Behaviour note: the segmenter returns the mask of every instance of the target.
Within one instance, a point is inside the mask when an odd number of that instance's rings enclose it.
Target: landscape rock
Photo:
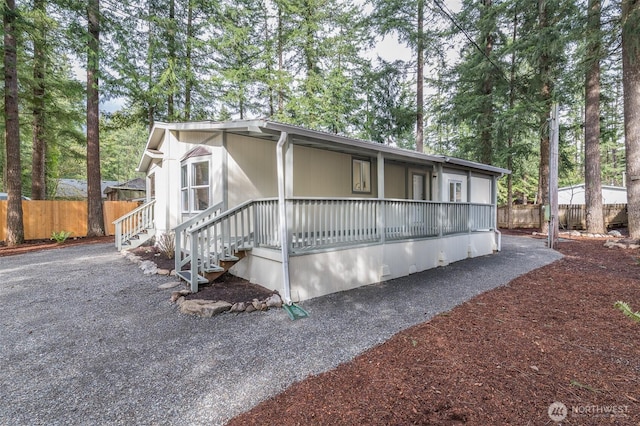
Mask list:
[[[172,292],[171,297],[171,302],[175,302],[178,299],[183,296],[185,296],[191,293],[189,290],[184,289],[182,290]]]
[[[244,312],[246,308],[246,304],[243,302],[238,302],[234,304],[233,304],[230,310],[232,312]]]
[[[245,312],[249,313],[254,311],[256,310],[253,304],[248,304],[246,307]]]
[[[186,314],[190,314],[202,317],[211,317],[231,309],[232,305],[231,303],[223,301],[212,301],[197,299],[193,299],[189,300],[185,300],[180,306],[180,311]]]
[[[622,235],[619,231],[615,230],[612,230],[608,232],[608,235],[614,237],[618,237],[616,238],[622,237]]]
[[[570,231],[569,235],[575,237],[580,237],[581,235],[581,233],[580,232],[576,230],[571,230],[573,231]]]
[[[608,240],[604,243],[604,247],[608,248],[612,248],[617,244],[616,241],[612,240]]]
[[[181,306],[184,301],[186,300],[184,296],[180,296],[176,301],[176,304],[179,306]]]
[[[158,289],[163,289],[161,290],[173,288],[181,284],[180,283],[179,281],[174,281],[168,283],[162,284],[158,286]]]
[[[156,264],[154,262],[147,260],[141,262],[139,266],[145,275],[151,275],[156,274],[158,269]]]
[[[169,276],[171,272],[169,269],[157,269],[157,272],[155,272],[159,275]]]
[[[266,300],[266,306],[270,308],[280,308],[282,305],[282,301],[279,295],[278,294],[274,294],[267,299]]]

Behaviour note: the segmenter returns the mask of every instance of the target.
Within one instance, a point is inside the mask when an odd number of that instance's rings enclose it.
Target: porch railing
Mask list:
[[[123,244],[127,243],[133,237],[148,229],[153,228],[155,221],[154,222],[155,212],[155,200],[151,200],[151,201],[140,206],[123,216],[114,221],[115,229],[115,244],[118,251],[122,250]]]
[[[408,200],[299,198],[287,199],[288,234],[290,252],[294,254],[306,253],[329,248],[402,240],[434,237],[495,229],[496,213],[494,205],[463,203],[447,203]],[[190,283],[192,291],[197,291],[198,276],[210,272],[220,270],[220,261],[234,258],[234,253],[242,249],[261,247],[280,249],[283,243],[279,237],[278,199],[261,199],[244,203],[225,212],[220,212],[205,219],[200,218],[187,226],[183,224],[176,229],[176,272]]]
[[[214,205],[185,221],[173,229],[175,236],[175,254],[174,258],[175,262],[175,270],[180,271],[187,264],[191,261],[189,253],[186,249],[190,244],[188,230],[210,220],[221,212],[223,203],[219,203]]]
[[[177,274],[190,283],[191,290],[195,292],[198,288],[198,277],[210,272],[221,271],[220,261],[229,260],[236,260],[233,254],[240,250],[247,249],[262,245],[273,248],[280,248],[277,238],[278,221],[276,213],[277,209],[277,200],[273,199],[248,201],[187,229],[189,245],[188,249],[176,254],[184,257],[180,262],[176,261],[176,265],[180,264],[180,268],[176,268]],[[181,268],[188,263],[190,268],[186,271]]]
[[[290,227],[292,231],[291,244],[291,253],[319,248],[375,242],[380,240],[378,225],[378,219],[380,208],[379,200],[355,199],[314,199],[310,198],[302,199],[297,198],[288,200],[292,210]]]

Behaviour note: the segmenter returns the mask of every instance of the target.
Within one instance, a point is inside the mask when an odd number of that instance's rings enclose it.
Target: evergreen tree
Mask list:
[[[100,7],[99,0],[88,0],[87,7],[88,36],[87,47],[87,150],[87,189],[88,211],[87,236],[101,236],[105,235],[102,200],[100,161],[99,106],[99,88],[98,84],[100,47],[99,43],[100,31]]]
[[[8,246],[14,246],[20,244],[24,241],[24,232],[22,202],[20,140],[19,111],[17,66],[17,46],[16,21],[18,16],[14,0],[5,0],[3,7],[4,56],[4,110],[7,174],[6,183],[8,195],[7,214],[7,228],[6,241]]]
[[[636,0],[622,0],[622,48],[623,70],[624,102],[624,121],[627,171],[627,188],[629,233],[631,238],[640,239],[640,3]]]
[[[431,43],[433,35],[425,30],[428,24],[432,24],[437,15],[432,13],[428,16],[425,0],[371,0],[374,8],[372,19],[381,36],[395,34],[400,41],[409,46],[414,53],[416,60],[416,100],[415,104],[416,130],[415,149],[420,152],[424,152],[424,54],[426,49],[437,50],[435,43]],[[435,1],[436,6],[440,1]]]
[[[587,15],[587,46],[585,94],[585,119],[584,123],[585,133],[585,181],[586,227],[588,232],[597,233],[604,233],[605,229],[603,216],[601,178],[600,155],[600,68],[602,37],[600,33],[600,23],[601,11],[600,0],[589,0]]]

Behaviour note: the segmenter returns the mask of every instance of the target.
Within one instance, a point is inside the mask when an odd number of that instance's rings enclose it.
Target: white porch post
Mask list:
[[[467,229],[468,233],[471,233],[472,227],[472,216],[471,212],[472,208],[470,204],[471,202],[471,198],[472,190],[471,186],[472,182],[471,170],[467,170],[467,192],[466,196],[467,210]]]
[[[495,247],[497,251],[501,251],[501,233],[498,228],[497,219],[497,206],[498,198],[497,181],[498,177],[494,175],[491,182],[492,202],[492,221],[494,232],[496,236],[496,247]]]
[[[384,169],[385,163],[383,152],[378,152],[377,157],[377,196],[380,201],[378,204],[379,208],[377,216],[377,225],[381,243],[385,243],[386,225],[386,205],[384,200],[385,198],[385,173]]]
[[[438,227],[438,237],[442,238],[443,234],[444,220],[445,215],[443,202],[445,201],[444,194],[443,196],[444,190],[443,167],[441,163],[436,164],[436,186],[437,190],[435,196],[435,201],[439,201]]]
[[[222,165],[221,169],[222,179],[222,204],[223,202],[222,210],[223,212],[229,209],[228,192],[228,182],[229,178],[228,167],[228,157],[227,136],[227,132],[223,132],[222,137]]]
[[[283,279],[283,290],[284,302],[289,305],[291,304],[289,266],[289,253],[287,216],[286,199],[285,172],[285,164],[283,152],[283,148],[288,140],[288,134],[282,131],[276,147],[277,164],[278,198],[279,227],[282,257]]]

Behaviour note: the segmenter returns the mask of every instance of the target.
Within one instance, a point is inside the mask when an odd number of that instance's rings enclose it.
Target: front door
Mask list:
[[[413,200],[425,200],[425,175],[421,174],[412,174],[412,196]]]

